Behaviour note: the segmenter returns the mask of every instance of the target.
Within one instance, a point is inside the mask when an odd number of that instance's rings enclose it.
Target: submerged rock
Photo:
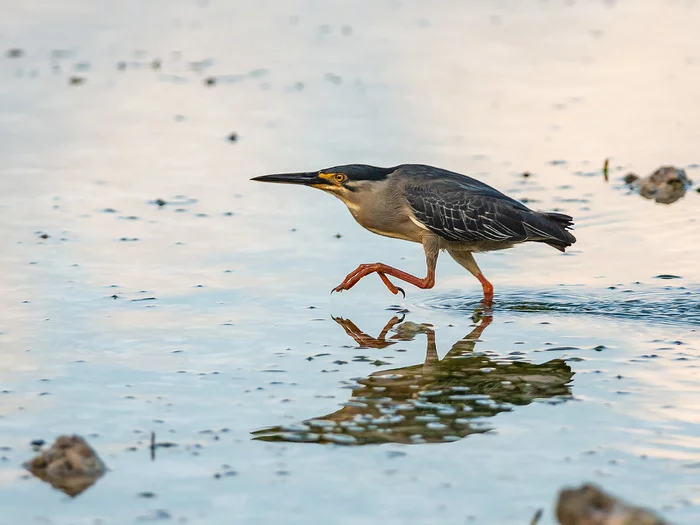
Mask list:
[[[566,488],[560,492],[556,510],[557,519],[561,525],[668,525],[665,521],[650,511],[642,508],[629,505],[606,493],[594,485],[585,484],[576,489]]]
[[[82,437],[75,435],[71,436],[59,436],[50,447],[22,465],[35,476],[72,497],[76,496],[84,491],[96,482],[106,471],[105,465],[95,452]]]
[[[628,174],[623,178],[624,182],[639,192],[641,196],[647,199],[652,199],[659,203],[668,204],[675,202],[684,196],[688,188],[691,186],[692,182],[687,176],[684,170],[671,166],[662,166],[650,175],[642,178],[633,173]]]

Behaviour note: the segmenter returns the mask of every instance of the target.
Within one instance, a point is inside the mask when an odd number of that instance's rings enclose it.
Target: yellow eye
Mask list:
[[[339,183],[341,183],[345,181],[347,177],[344,175],[340,173],[336,173],[334,176],[334,180]]]

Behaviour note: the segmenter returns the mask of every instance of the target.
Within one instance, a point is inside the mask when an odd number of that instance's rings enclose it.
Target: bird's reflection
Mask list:
[[[555,359],[542,364],[534,364],[522,361],[519,356],[498,357],[489,353],[474,352],[475,347],[492,320],[492,316],[483,316],[471,332],[453,345],[445,357],[439,360],[435,340],[435,331],[430,325],[405,322],[397,317],[392,318],[376,338],[361,331],[351,320],[334,319],[363,348],[384,348],[397,342],[413,340],[417,334],[427,334],[426,358],[422,364],[377,372],[357,381],[350,400],[339,411],[292,425],[267,428],[254,432],[254,440],[331,443],[354,445],[386,443],[435,443],[458,440],[474,433],[482,433],[492,429],[487,418],[540,399],[562,401],[570,398],[570,383],[574,373],[564,360]],[[395,334],[386,339],[391,330]]]

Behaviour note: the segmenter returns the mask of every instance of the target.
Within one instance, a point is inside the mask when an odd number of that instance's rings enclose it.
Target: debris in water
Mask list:
[[[238,139],[238,135],[235,131],[228,136],[228,140],[232,142],[236,142]]]
[[[609,182],[609,160],[607,157],[604,162],[603,169],[603,174],[605,182]]]
[[[629,505],[606,493],[594,485],[586,484],[577,489],[565,488],[560,492],[556,510],[557,519],[561,525],[621,525],[625,524],[648,525],[664,525],[668,523],[650,511],[642,508]]]
[[[82,437],[76,435],[70,436],[63,435],[57,438],[51,447],[50,447],[22,465],[35,476],[72,497],[76,496],[88,488],[105,473],[106,467],[102,461]]]
[[[7,49],[6,56],[9,58],[19,58],[23,56],[24,55],[24,51],[22,49],[18,48],[12,48],[8,50]]]
[[[69,84],[72,85],[81,85],[87,82],[87,79],[84,77],[77,76],[73,76],[69,78]]]
[[[662,166],[650,175],[644,178],[640,178],[632,173],[627,174],[624,179],[625,183],[637,190],[642,197],[655,200],[657,203],[670,204],[682,198],[692,183],[683,169],[677,168],[673,166]]]
[[[635,181],[639,179],[639,176],[633,173],[628,173],[623,179],[623,181],[627,184],[631,184]]]

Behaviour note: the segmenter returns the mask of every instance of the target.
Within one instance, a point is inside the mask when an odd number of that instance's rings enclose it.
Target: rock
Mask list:
[[[633,173],[628,173],[623,179],[623,181],[627,184],[631,184],[640,178],[639,177],[639,176]]]
[[[576,489],[566,488],[560,492],[556,510],[557,519],[561,525],[666,525],[668,523],[649,510],[629,505],[606,493],[594,485],[585,484]]]
[[[692,183],[683,169],[678,168],[671,166],[662,166],[650,175],[644,178],[640,178],[633,174],[628,174],[624,179],[626,183],[632,185],[639,193],[643,197],[647,199],[652,199],[659,203],[670,204],[682,198]]]
[[[25,468],[35,476],[72,497],[76,496],[84,491],[97,481],[106,471],[105,465],[95,452],[82,437],[76,435],[70,436],[65,435],[57,438],[51,447],[23,464]]]

